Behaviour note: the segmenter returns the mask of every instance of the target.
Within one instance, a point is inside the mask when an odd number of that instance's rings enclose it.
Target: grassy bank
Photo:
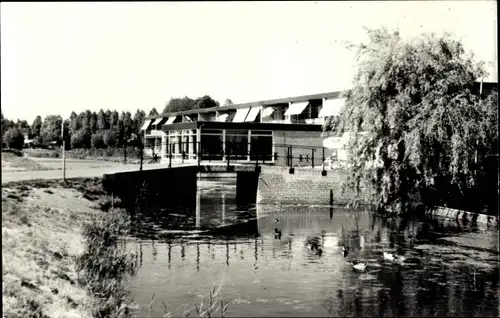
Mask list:
[[[66,158],[73,159],[103,160],[106,161],[123,162],[124,158],[124,149],[122,148],[89,149],[75,149],[67,150],[65,153]],[[43,158],[59,158],[61,155],[61,149],[24,149],[23,151],[27,156]],[[140,158],[140,154],[138,150],[134,148],[127,148],[127,161],[131,163],[139,162]],[[144,160],[148,161],[152,159],[144,153]]]
[[[22,152],[8,152],[2,151],[1,156],[2,166],[1,164],[2,171],[31,171],[48,170],[49,168],[42,165],[28,158],[22,156]]]
[[[131,301],[121,285],[121,281],[126,275],[126,271],[134,269],[134,258],[127,254],[117,245],[118,237],[126,232],[129,221],[123,212],[116,210],[106,213],[100,210],[101,206],[110,206],[109,200],[101,189],[100,179],[90,179],[71,180],[64,186],[58,181],[32,181],[6,184],[2,186],[2,231],[3,317],[103,317],[124,316]]]

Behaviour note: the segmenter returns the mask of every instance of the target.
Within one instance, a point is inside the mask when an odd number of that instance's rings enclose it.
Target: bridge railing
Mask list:
[[[319,146],[280,144],[273,144],[263,147],[260,145],[253,146],[246,143],[228,145],[223,143],[206,145],[202,148],[200,142],[186,142],[165,144],[162,148],[166,150],[163,155],[168,161],[170,168],[172,164],[172,160],[181,160],[181,162],[194,162],[209,161],[207,162],[222,161],[229,166],[232,163],[241,163],[270,164],[289,167],[309,167],[314,168],[321,167],[325,168],[325,161],[334,162],[338,160],[336,156],[332,154],[332,150]],[[269,151],[271,146],[272,151]]]

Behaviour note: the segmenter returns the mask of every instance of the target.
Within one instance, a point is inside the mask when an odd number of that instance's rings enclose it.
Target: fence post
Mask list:
[[[289,146],[290,154],[290,167],[293,167],[293,150],[292,145]]]
[[[312,151],[312,168],[316,167],[314,165],[314,154],[316,150],[316,149],[313,148]]]
[[[199,140],[197,149],[198,163],[198,168],[201,164],[201,143]]]
[[[170,144],[169,147],[169,168],[173,167],[172,166],[172,146],[175,144]]]
[[[333,215],[333,191],[334,190],[330,189],[330,219],[332,219]]]

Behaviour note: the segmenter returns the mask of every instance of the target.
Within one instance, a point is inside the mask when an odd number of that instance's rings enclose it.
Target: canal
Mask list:
[[[205,300],[215,284],[221,284],[225,301],[230,300],[225,316],[474,316],[499,316],[499,284],[498,231],[445,220],[408,220],[388,221],[361,209],[356,211],[335,207],[270,205],[238,206],[235,199],[235,179],[220,178],[199,180],[197,209],[173,208],[155,209],[134,217],[134,231],[126,241],[127,247],[140,255],[140,266],[137,274],[130,279],[127,286],[138,306],[137,317],[159,317],[165,314],[164,303],[173,316],[181,316],[186,309],[200,303],[202,295]],[[462,236],[481,240],[480,247],[464,246],[459,243]],[[353,265],[355,261],[366,264],[365,272],[353,271]],[[384,260],[383,252],[396,255],[396,261]],[[322,253],[310,248],[310,241],[317,241]],[[345,258],[342,246],[349,248]],[[193,308],[190,316],[198,316]]]

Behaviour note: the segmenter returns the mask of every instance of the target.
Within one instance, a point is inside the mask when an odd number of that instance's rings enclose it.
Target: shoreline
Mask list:
[[[97,312],[101,312],[105,305],[93,293],[89,293],[88,284],[82,284],[81,277],[90,274],[87,268],[82,272],[81,257],[89,251],[89,240],[96,239],[99,235],[89,234],[89,229],[96,226],[98,220],[107,220],[111,214],[103,211],[103,204],[107,199],[105,193],[98,187],[102,187],[100,178],[70,178],[65,185],[59,180],[35,180],[12,182],[2,185],[2,250],[3,272],[3,317],[25,317],[34,315],[38,317],[94,317]],[[118,251],[120,257],[124,254]],[[89,267],[88,261],[84,266]],[[125,301],[125,296],[120,301]]]

